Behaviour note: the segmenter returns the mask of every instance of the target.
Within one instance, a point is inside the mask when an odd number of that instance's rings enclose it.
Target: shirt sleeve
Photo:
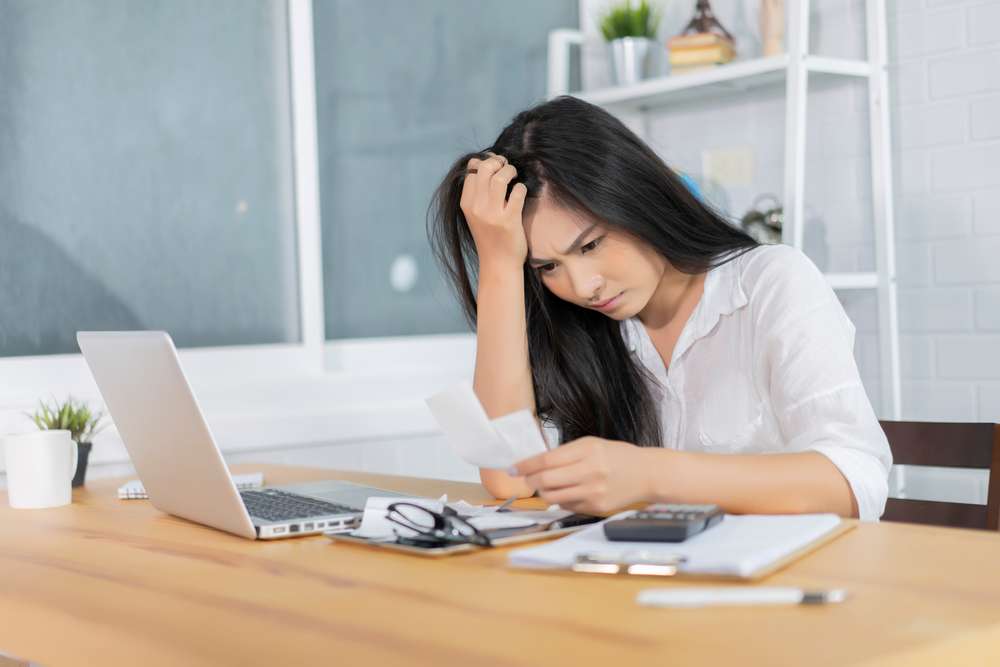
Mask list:
[[[782,245],[758,260],[750,298],[755,324],[755,349],[764,356],[772,405],[788,451],[816,451],[830,459],[848,481],[857,503],[860,520],[875,521],[883,514],[888,492],[888,478],[892,457],[888,442],[861,381],[854,355],[855,328],[826,280],[809,258],[794,248]]]

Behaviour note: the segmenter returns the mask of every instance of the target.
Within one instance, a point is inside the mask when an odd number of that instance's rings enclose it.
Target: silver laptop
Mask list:
[[[238,491],[180,365],[172,339],[166,332],[141,331],[137,332],[78,332],[77,341],[152,504],[162,511],[247,538],[256,539],[276,539],[314,533],[350,531],[358,525],[369,496],[403,497],[392,491],[333,480],[276,486],[250,491]]]

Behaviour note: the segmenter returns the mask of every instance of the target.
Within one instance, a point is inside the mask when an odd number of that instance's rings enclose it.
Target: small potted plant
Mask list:
[[[103,413],[93,414],[85,402],[68,397],[62,404],[54,399],[51,404],[40,401],[38,410],[28,415],[40,430],[68,430],[78,447],[78,463],[72,483],[73,488],[84,485],[87,465],[93,439],[106,425],[101,423],[104,417]]]
[[[625,0],[611,7],[600,20],[600,28],[605,40],[609,45],[613,78],[616,85],[626,85],[636,83],[650,76],[652,55],[658,48],[656,37],[661,15],[652,11],[647,0],[641,0],[635,8],[630,0]]]

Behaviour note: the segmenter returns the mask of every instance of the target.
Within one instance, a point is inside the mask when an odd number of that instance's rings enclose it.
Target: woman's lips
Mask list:
[[[606,301],[591,306],[600,310],[610,310],[617,306],[619,302],[621,297],[624,292],[622,292],[614,297]]]

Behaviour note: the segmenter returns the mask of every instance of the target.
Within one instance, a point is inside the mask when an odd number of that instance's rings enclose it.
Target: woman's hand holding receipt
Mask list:
[[[595,437],[584,437],[520,462],[516,466],[517,474],[525,476],[526,483],[538,492],[540,497],[547,502],[577,513],[604,514],[637,502],[642,502],[651,495],[651,474],[655,467],[649,464],[649,449],[636,447],[628,443]]]
[[[545,442],[530,411],[521,410],[490,421],[469,384],[461,384],[426,399],[426,403],[443,431],[454,452],[465,461],[484,469],[508,470],[517,462],[546,450]]]

